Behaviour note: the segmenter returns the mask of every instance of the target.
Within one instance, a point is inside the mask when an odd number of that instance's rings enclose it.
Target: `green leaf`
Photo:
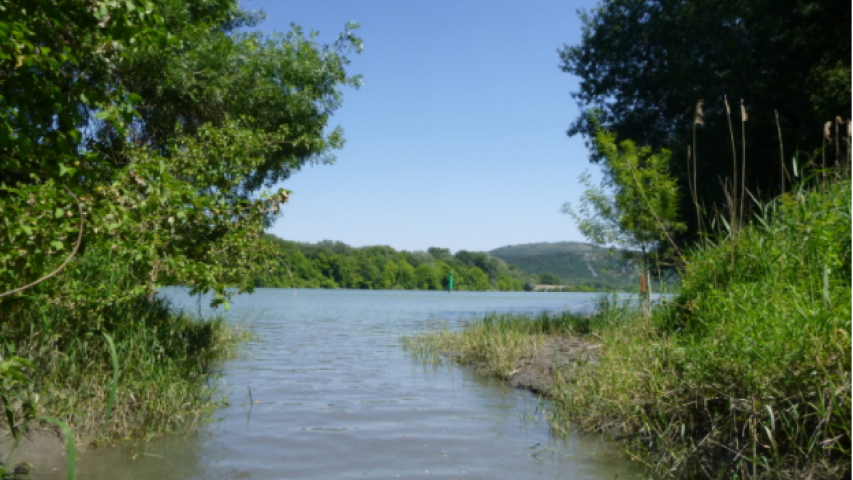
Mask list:
[[[67,167],[63,164],[61,163],[59,164],[60,170],[60,176],[63,176],[67,174],[70,176],[72,176],[76,173],[77,169],[72,167]]]
[[[64,245],[63,242],[56,240],[50,242],[51,246],[54,247],[55,250],[60,250],[64,249]]]
[[[64,210],[60,208],[57,208],[54,213],[55,217],[56,218],[58,219],[64,216]]]

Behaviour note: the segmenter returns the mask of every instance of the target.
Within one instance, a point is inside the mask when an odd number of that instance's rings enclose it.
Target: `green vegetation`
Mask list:
[[[601,157],[603,175],[602,189],[593,185],[588,174],[582,175],[581,180],[586,189],[577,210],[568,203],[564,204],[563,211],[575,220],[581,233],[597,245],[615,245],[627,252],[638,252],[641,263],[640,293],[646,294],[646,308],[651,309],[651,298],[649,294],[653,289],[652,273],[653,265],[658,280],[662,279],[662,268],[674,253],[680,253],[673,237],[686,228],[679,218],[678,205],[680,192],[667,167],[671,154],[667,149],[654,153],[650,147],[638,147],[630,140],[617,141],[617,135],[600,128],[594,138],[595,150]]]
[[[630,256],[630,252],[612,250],[585,243],[575,242],[557,242],[553,243],[540,243],[506,246],[493,250],[488,253],[533,274],[545,275],[550,274],[559,278],[559,282],[551,283],[540,280],[539,284],[560,285],[567,285],[568,291],[627,291],[636,290],[639,273],[634,266],[635,260]]]
[[[556,275],[549,272],[539,274],[539,281],[544,285],[561,285],[563,281],[561,278]]]
[[[299,243],[280,239],[272,235],[265,235],[264,240],[275,246],[275,255],[255,278],[255,286],[276,287],[441,290],[447,289],[448,273],[453,271],[455,279],[454,290],[467,291],[485,291],[490,290],[513,291],[532,290],[539,278],[484,252],[460,251],[452,255],[448,249],[432,247],[425,251],[397,251],[387,246],[351,247],[341,242],[326,241],[315,244]]]
[[[360,77],[347,74],[348,55],[361,49],[351,24],[333,45],[321,45],[297,27],[285,34],[247,33],[264,15],[241,10],[236,0],[130,0],[118,2],[87,2],[75,0],[0,0],[0,379],[1,427],[19,435],[34,418],[73,428],[76,435],[102,442],[166,430],[180,423],[186,427],[212,403],[206,381],[211,361],[226,354],[241,334],[221,320],[193,319],[153,296],[162,284],[183,284],[198,292],[214,292],[214,305],[225,303],[232,292],[252,290],[254,274],[270,253],[270,243],[258,241],[289,196],[287,190],[263,191],[308,164],[333,162],[331,152],[344,144],[340,128],[329,128],[330,117],[342,102],[342,87],[360,85]]]
[[[595,117],[612,132],[657,150],[665,147],[673,153],[668,165],[682,192],[689,192],[691,180],[696,191],[695,199],[684,194],[680,207],[690,238],[696,239],[701,229],[695,203],[710,212],[726,210],[727,196],[718,181],[727,177],[739,184],[731,175],[730,131],[726,128],[729,108],[724,102],[724,95],[736,103],[740,98],[749,113],[750,133],[737,139],[737,150],[748,147],[751,157],[738,166],[746,180],[745,189],[760,199],[771,199],[790,185],[794,151],[826,142],[821,127],[828,119],[833,151],[839,146],[839,131],[844,129],[836,115],[851,110],[851,44],[845,40],[851,32],[851,3],[814,0],[759,0],[747,2],[723,2],[716,0],[606,0],[589,12],[580,12],[584,26],[581,42],[561,48],[561,69],[579,79],[579,89],[572,94],[582,111],[567,133],[593,139],[598,129]],[[831,167],[840,161],[833,154],[817,160]],[[603,156],[591,145],[591,161],[600,162]],[[701,124],[692,129],[698,100]],[[804,166],[810,154],[796,159]],[[699,160],[694,168],[686,159]]]
[[[359,86],[360,78],[346,75],[347,54],[361,45],[349,28],[332,47],[317,44],[297,28],[286,35],[263,36],[239,31],[256,24],[263,16],[241,10],[235,0],[160,0],[153,2],[120,2],[94,7],[85,2],[40,0],[31,2],[5,2],[0,34],[0,96],[0,197],[4,221],[0,226],[0,292],[9,292],[38,281],[60,269],[65,259],[84,249],[126,267],[134,280],[122,295],[130,301],[165,284],[181,284],[218,294],[217,302],[225,302],[232,286],[243,292],[252,287],[253,272],[268,253],[257,240],[278,214],[278,206],[288,198],[287,190],[258,191],[290,175],[306,164],[333,161],[330,152],[344,143],[340,129],[325,131],[331,115],[340,105],[343,85]],[[84,289],[67,288],[63,295],[88,296]]]
[[[462,362],[486,362],[490,373],[504,378],[552,335],[578,335],[591,331],[602,344],[598,363],[579,363],[555,376],[552,423],[558,431],[569,430],[571,424],[587,430],[605,431],[622,441],[634,457],[645,463],[656,476],[684,478],[784,478],[810,475],[816,478],[848,478],[851,470],[851,379],[851,184],[847,178],[834,183],[803,187],[766,205],[752,223],[731,236],[725,233],[687,256],[681,293],[649,315],[632,306],[605,303],[591,316],[564,314],[538,317],[491,316],[458,332],[439,332],[409,342],[415,350],[459,352]],[[737,253],[736,263],[731,263],[733,243]]]
[[[514,371],[522,362],[544,346],[552,336],[577,336],[600,330],[604,324],[613,321],[613,316],[599,310],[591,315],[568,312],[552,313],[544,312],[534,317],[526,315],[493,313],[488,314],[482,319],[468,323],[461,331],[440,330],[404,339],[404,347],[422,362],[440,362],[435,353],[453,353],[457,361],[464,364],[478,364],[478,373],[502,379],[509,379]]]
[[[5,310],[0,327],[4,356],[23,358],[28,376],[5,376],[0,399],[7,409],[6,428],[23,431],[31,418],[43,416],[59,420],[72,427],[77,437],[99,444],[129,437],[143,437],[175,428],[191,428],[215,403],[208,381],[210,362],[228,355],[248,333],[227,325],[222,318],[204,320],[173,310],[168,302],[156,297],[152,299],[141,297],[134,302],[117,302],[110,304],[97,296],[71,310],[61,303],[40,303],[40,296],[20,295],[4,303]],[[107,298],[129,287],[128,275],[115,271],[112,265],[99,259],[86,257],[68,275],[81,275],[80,280],[106,278],[103,295]]]

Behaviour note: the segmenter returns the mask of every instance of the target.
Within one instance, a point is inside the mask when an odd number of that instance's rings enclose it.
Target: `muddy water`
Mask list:
[[[81,458],[79,479],[129,479],[393,479],[397,478],[522,479],[602,479],[627,478],[637,471],[615,447],[594,437],[577,435],[555,439],[550,433],[540,401],[532,394],[478,378],[465,368],[449,365],[424,367],[402,350],[400,337],[420,332],[441,321],[452,325],[486,311],[525,311],[558,310],[593,300],[588,294],[558,293],[470,293],[260,289],[253,295],[236,298],[228,315],[232,321],[248,321],[259,340],[249,343],[240,357],[221,364],[221,385],[229,394],[231,405],[216,412],[212,422],[200,427],[197,433],[158,439],[147,444],[89,452]],[[196,310],[197,302],[180,289],[163,292],[184,308]]]

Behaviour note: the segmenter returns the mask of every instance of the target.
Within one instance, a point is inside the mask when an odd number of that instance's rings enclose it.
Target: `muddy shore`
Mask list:
[[[563,337],[552,336],[534,352],[521,357],[514,369],[500,376],[510,386],[526,389],[545,396],[553,396],[554,380],[556,375],[561,375],[563,379],[570,378],[576,366],[580,364],[597,364],[602,343],[594,337],[588,336]],[[487,371],[487,364],[483,361],[466,364],[478,371]],[[456,352],[445,352],[445,355],[455,361],[461,361],[461,355]]]
[[[35,466],[32,478],[38,478],[39,474],[50,472],[67,470],[68,462],[66,452],[65,441],[53,428],[42,428],[30,428],[21,438],[16,448],[11,452],[15,444],[15,440],[9,431],[0,429],[0,462],[5,462],[5,467],[11,474],[17,464],[26,463]],[[83,452],[86,448],[78,445],[77,450],[78,454]]]

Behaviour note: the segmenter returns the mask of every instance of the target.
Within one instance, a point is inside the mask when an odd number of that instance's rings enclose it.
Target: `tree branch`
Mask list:
[[[74,198],[77,203],[80,219],[79,232],[75,247],[71,253],[59,267],[49,274],[35,281],[23,286],[0,294],[0,298],[21,292],[55,276],[63,270],[77,253],[82,242],[82,238],[84,230],[84,220],[82,206],[79,200],[70,190],[66,188],[69,194]]]

